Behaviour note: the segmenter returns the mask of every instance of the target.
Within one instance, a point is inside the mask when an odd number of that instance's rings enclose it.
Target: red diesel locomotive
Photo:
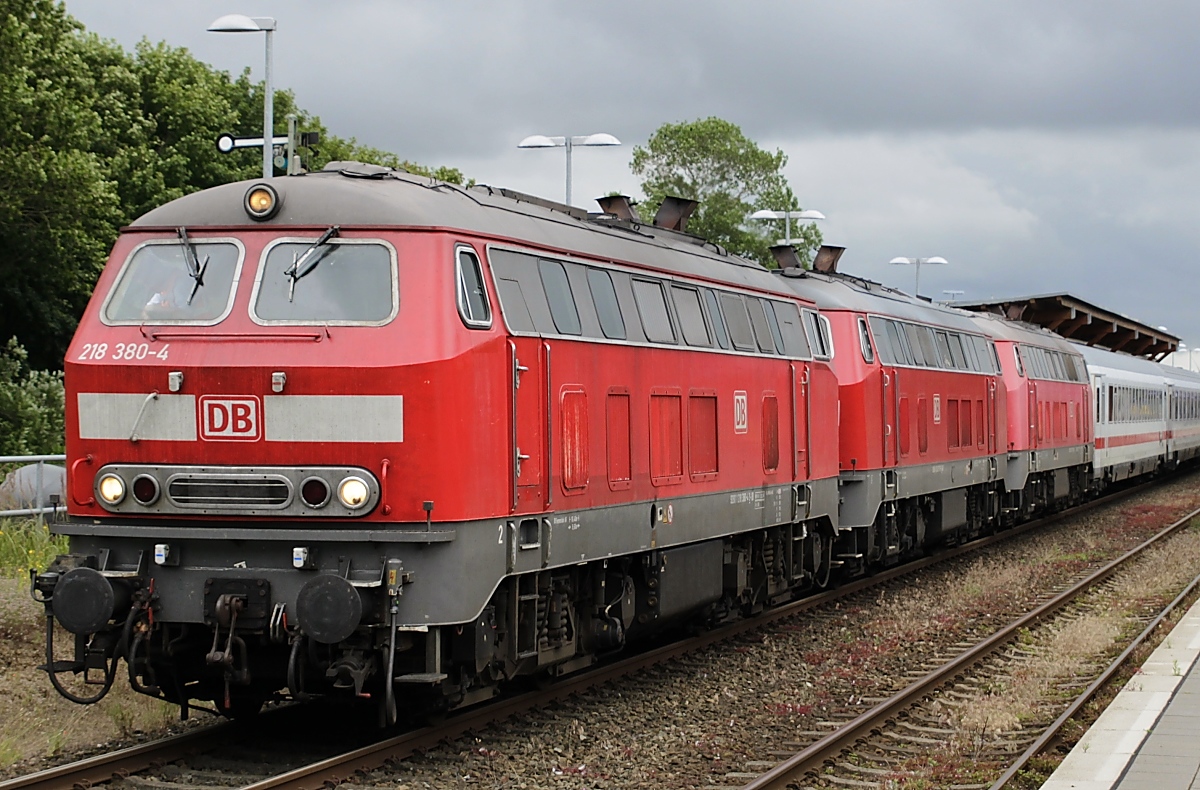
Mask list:
[[[815,307],[761,267],[671,228],[587,213],[502,190],[464,189],[372,166],[340,162],[319,173],[218,187],[167,203],[123,229],[66,358],[69,502],[56,531],[71,536],[71,550],[34,582],[59,624],[78,636],[75,658],[47,664],[54,684],[81,702],[96,698],[112,683],[118,657],[128,662],[135,687],[177,703],[210,699],[225,713],[249,712],[283,689],[298,698],[339,689],[379,700],[381,713],[394,720],[400,698],[430,697],[447,706],[486,699],[505,678],[580,668],[641,632],[701,611],[711,620],[763,607],[828,579],[838,506],[837,383],[828,361],[829,338],[809,339]],[[104,686],[88,699],[62,687],[56,671],[101,672]]]

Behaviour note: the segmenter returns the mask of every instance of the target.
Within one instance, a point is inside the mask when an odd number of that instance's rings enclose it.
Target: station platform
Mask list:
[[[1042,787],[1046,790],[1200,790],[1200,660],[1200,601],[1192,607],[1126,685]]]

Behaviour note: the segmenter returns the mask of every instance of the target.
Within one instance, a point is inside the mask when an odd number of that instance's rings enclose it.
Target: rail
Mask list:
[[[805,774],[818,770],[826,762],[851,747],[882,723],[1009,641],[1022,629],[1057,611],[1084,592],[1113,574],[1118,568],[1150,547],[1182,529],[1193,519],[1200,516],[1200,510],[1195,510],[1163,529],[1147,540],[1008,625],[850,722],[788,758],[743,786],[742,790],[783,790],[797,783]],[[1019,767],[1025,764],[1035,753],[1031,746],[1030,752],[1019,757]],[[1000,787],[1012,777],[1007,772],[992,790]],[[1055,730],[1060,729],[1065,718],[1053,724]],[[1085,693],[1090,697],[1096,689],[1090,687]],[[1040,739],[1037,745],[1040,751],[1046,745]],[[1182,596],[1171,604],[1171,609],[1181,600]],[[1110,676],[1117,670],[1111,668],[1106,674]],[[1154,629],[1148,628],[1142,638]]]
[[[65,461],[66,456],[62,454],[53,454],[49,455],[26,455],[0,456],[0,464],[18,463],[23,464],[37,464],[37,470],[35,476],[35,487],[33,502],[38,503],[42,502],[45,491],[45,478],[44,471],[46,462]],[[0,510],[0,518],[34,516],[39,527],[43,524],[44,516],[53,512],[55,508],[51,506],[4,510]]]

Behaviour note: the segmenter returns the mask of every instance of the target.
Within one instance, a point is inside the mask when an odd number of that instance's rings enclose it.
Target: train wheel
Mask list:
[[[808,549],[808,555],[806,564],[814,580],[814,584],[819,588],[825,588],[828,584],[830,579],[832,564],[833,541],[831,537],[825,534],[820,530],[814,530],[806,542]]]

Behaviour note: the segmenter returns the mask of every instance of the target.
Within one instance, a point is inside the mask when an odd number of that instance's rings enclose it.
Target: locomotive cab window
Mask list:
[[[874,362],[874,353],[868,329],[866,320],[860,317],[857,321],[860,343],[860,347],[864,361],[869,364]]]
[[[265,253],[265,262],[259,267],[250,317],[259,324],[383,325],[394,317],[398,308],[395,253],[391,246],[379,241],[322,237],[318,239],[285,239],[272,244]]]
[[[491,326],[491,317],[489,301],[484,284],[479,259],[471,249],[459,247],[457,253],[456,270],[456,296],[459,314],[465,324],[473,328],[486,328]]]
[[[230,310],[243,254],[240,245],[230,241],[180,240],[151,241],[136,247],[122,268],[115,285],[106,299],[101,314],[102,322],[111,325],[149,323],[211,325],[223,320]]]

